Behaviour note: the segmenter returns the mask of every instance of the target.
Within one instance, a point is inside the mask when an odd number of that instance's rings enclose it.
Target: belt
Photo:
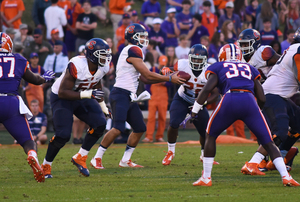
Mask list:
[[[238,89],[231,89],[226,92],[227,93],[252,93],[252,92],[248,90]]]
[[[11,93],[0,93],[0,96],[17,96],[15,94]]]

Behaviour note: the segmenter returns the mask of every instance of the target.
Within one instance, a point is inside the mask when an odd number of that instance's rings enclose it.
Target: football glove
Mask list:
[[[53,71],[47,70],[42,76],[45,80],[45,82],[47,82],[55,78],[55,73]]]
[[[164,75],[168,75],[173,72],[169,67],[165,67],[161,70],[161,74]]]

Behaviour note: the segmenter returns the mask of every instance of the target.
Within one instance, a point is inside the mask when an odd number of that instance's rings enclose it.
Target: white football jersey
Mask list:
[[[131,57],[130,54],[134,54],[135,56],[139,56],[143,59],[144,59],[144,55],[142,49],[139,47],[135,45],[127,45],[122,51],[120,54],[117,64],[116,69],[116,81],[114,85],[114,87],[125,89],[133,93],[136,93],[138,87],[139,81],[138,81],[140,74],[135,68],[132,64],[130,64],[127,60],[128,57]]]
[[[284,98],[289,98],[295,94],[298,91],[299,87],[298,73],[300,69],[300,65],[298,63],[298,68],[295,62],[294,56],[298,53],[297,60],[299,60],[300,54],[298,51],[300,45],[299,43],[297,44],[291,45],[283,54],[277,62],[269,73],[268,77],[263,85],[263,87],[265,94],[275,94],[280,96]]]
[[[267,66],[267,61],[273,56],[272,52],[273,53],[272,47],[267,45],[262,45],[264,46],[261,46],[256,50],[251,58],[248,62],[249,64],[253,66],[257,69],[260,69],[265,76],[267,76],[272,67]]]
[[[80,91],[88,89],[92,89],[109,70],[109,66],[107,62],[104,67],[98,66],[98,69],[93,76],[89,69],[87,60],[85,56],[77,56],[72,58],[69,62],[69,64],[72,63],[69,68],[65,69],[61,76],[56,80],[52,86],[52,91],[54,94],[58,94],[58,91],[62,80],[66,72],[66,71],[70,71],[70,74],[75,78],[76,78],[75,84],[73,90],[81,92]]]
[[[206,70],[209,65],[205,65],[202,71],[198,77],[194,75],[192,70],[188,59],[180,59],[174,66],[174,70],[177,71],[183,71],[190,74],[192,76],[191,77],[188,82],[185,83],[180,86],[178,90],[178,95],[184,99],[186,101],[192,105],[197,97],[199,92],[200,92],[205,84],[206,84],[207,80],[205,77],[205,72]]]

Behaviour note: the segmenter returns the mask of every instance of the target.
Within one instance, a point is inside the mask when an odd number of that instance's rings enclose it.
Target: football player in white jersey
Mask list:
[[[53,161],[59,151],[69,140],[71,135],[73,120],[73,113],[81,120],[88,124],[90,128],[86,135],[83,143],[78,153],[72,157],[71,161],[78,167],[79,172],[85,176],[89,176],[89,171],[86,166],[87,153],[103,134],[106,124],[106,119],[103,112],[107,114],[107,108],[103,101],[104,94],[102,90],[101,79],[109,70],[109,63],[111,59],[111,51],[106,41],[99,38],[93,38],[88,41],[85,46],[85,56],[78,56],[74,57],[69,61],[68,66],[59,78],[55,82],[52,87],[51,100],[51,105],[53,113],[53,122],[55,130],[55,134],[50,141],[46,155],[42,166],[46,178],[52,178],[51,167]]]
[[[271,46],[265,45],[261,46],[261,39],[260,34],[257,30],[253,29],[245,29],[240,33],[239,38],[237,41],[239,46],[242,51],[243,55],[243,59],[248,63],[258,69],[261,74],[262,78],[261,82],[262,81],[264,81],[267,77],[267,75],[271,69],[273,65],[275,65],[280,56],[275,51]]]
[[[202,44],[197,44],[192,46],[190,50],[188,59],[182,59],[175,63],[173,71],[183,71],[191,75],[189,81],[182,85],[180,87],[174,97],[169,109],[170,115],[170,124],[168,130],[168,151],[163,160],[162,161],[162,165],[169,165],[175,156],[175,150],[176,142],[178,134],[178,128],[189,112],[195,101],[199,93],[208,80],[205,77],[205,72],[208,65],[207,60],[208,55],[207,50]],[[197,130],[200,135],[201,153],[200,159],[202,160],[203,155],[207,122],[208,124],[209,114],[206,108],[202,109],[204,110],[199,111],[197,119],[193,120],[193,124],[194,124]],[[208,97],[207,103],[209,104],[215,101],[219,94],[216,87],[209,98]],[[162,71],[163,73],[171,71],[166,66]],[[216,161],[215,164],[219,164]]]
[[[275,136],[273,139],[276,145],[279,145],[287,139],[289,127],[296,133],[300,133],[300,110],[290,98],[298,91],[300,82],[300,77],[298,73],[300,70],[300,27],[296,32],[291,46],[285,51],[269,73],[267,79],[262,86],[263,86],[264,92],[266,96],[266,102],[262,110],[270,127],[272,132]],[[249,162],[255,164],[259,164],[267,153],[263,148],[259,147],[257,151]],[[247,162],[242,169],[243,174],[253,174],[254,170],[250,171],[245,169],[248,163]],[[280,150],[283,158],[287,155],[287,151]],[[264,175],[264,173],[260,173],[258,174]]]
[[[240,33],[239,38],[237,42],[241,49],[243,54],[243,59],[248,63],[258,69],[262,77],[261,82],[263,83],[267,78],[269,73],[272,68],[276,63],[280,57],[271,46],[265,45],[261,46],[261,39],[260,34],[257,30],[253,29],[245,29]],[[295,143],[296,139],[292,137],[284,141],[284,145],[292,145]],[[292,156],[289,158],[293,159],[297,152],[295,152],[295,148],[292,148],[288,156]],[[265,163],[259,166],[264,167],[260,170],[266,171],[271,168],[275,169],[274,165],[265,167],[264,168]],[[283,150],[287,149],[290,146],[283,146]],[[285,159],[286,163],[290,162]],[[286,156],[282,152],[283,157]],[[265,157],[265,161],[269,158]],[[291,166],[292,162],[288,165]]]
[[[154,83],[170,81],[176,84],[181,84],[185,81],[177,75],[179,73],[174,74],[171,76],[165,76],[149,71],[149,70],[143,61],[144,56],[141,48],[148,45],[148,40],[147,38],[148,34],[144,26],[136,23],[133,23],[126,28],[125,33],[125,38],[129,44],[121,51],[116,68],[116,82],[110,94],[109,98],[112,110],[113,120],[113,128],[106,133],[94,158],[92,159],[91,164],[95,169],[103,169],[102,160],[103,155],[106,150],[118,135],[125,130],[125,120],[132,126],[133,131],[129,136],[125,152],[119,164],[120,167],[144,167],[131,162],[131,156],[141,137],[146,130],[146,126],[143,120],[142,114],[137,103],[132,101],[137,89],[139,76],[144,83]]]

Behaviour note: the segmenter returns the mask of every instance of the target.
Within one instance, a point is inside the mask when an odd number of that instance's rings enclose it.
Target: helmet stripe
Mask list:
[[[230,45],[229,43],[232,55],[232,58],[231,59],[235,60],[236,58],[236,49],[234,44],[230,43]]]

